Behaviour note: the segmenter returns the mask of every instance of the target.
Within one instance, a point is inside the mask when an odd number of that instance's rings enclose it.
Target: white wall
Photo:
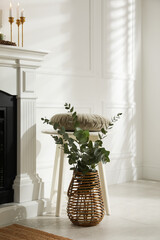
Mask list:
[[[143,0],[143,29],[143,40],[142,44],[143,48],[143,106],[143,177],[149,179],[160,180],[160,110],[159,106],[160,100],[160,29],[159,25],[160,19],[160,0]]]
[[[105,166],[108,183],[113,184],[137,179],[142,176],[141,147],[141,90],[140,55],[140,42],[141,38],[140,31],[140,1],[130,0],[44,0],[21,0],[20,5],[24,7],[26,16],[24,43],[25,48],[44,49],[50,52],[46,58],[42,66],[37,73],[37,171],[45,183],[44,188],[44,196],[49,198],[52,176],[52,170],[54,159],[55,146],[50,136],[41,133],[45,126],[41,122],[40,118],[45,116],[49,118],[54,114],[64,111],[63,106],[65,102],[69,102],[73,104],[79,112],[85,112],[102,114],[107,117],[111,117],[119,112],[123,113],[121,120],[117,123],[105,142],[105,146],[111,151],[111,162]],[[3,10],[3,30],[9,39],[9,25],[7,21],[9,1],[1,0],[0,6]],[[66,170],[66,189],[69,181],[70,172]],[[14,24],[14,40],[16,40],[17,30]],[[3,88],[1,79],[0,84]]]

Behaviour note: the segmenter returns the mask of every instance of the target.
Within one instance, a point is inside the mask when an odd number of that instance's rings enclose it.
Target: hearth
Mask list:
[[[12,187],[13,183],[14,180],[16,176],[17,162],[17,133],[16,135],[17,129],[17,102],[16,97],[2,91],[0,91],[0,204],[5,203],[13,202],[14,192]]]

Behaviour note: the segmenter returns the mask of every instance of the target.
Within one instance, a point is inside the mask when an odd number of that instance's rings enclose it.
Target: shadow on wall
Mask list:
[[[111,163],[107,167],[107,173],[109,182],[117,184],[115,183],[123,182],[127,180],[136,180],[139,174],[138,169],[137,158],[140,156],[136,156],[137,152],[137,127],[137,121],[136,117],[137,109],[135,104],[136,102],[135,63],[135,0],[131,1],[129,0],[119,1],[112,0],[104,2],[104,25],[103,40],[105,44],[103,54],[103,65],[104,87],[103,96],[104,102],[103,109],[103,115],[112,117],[118,112],[123,112],[122,118],[109,134],[108,139],[105,143],[111,151]]]
[[[32,182],[28,189],[27,187],[27,193],[23,193],[23,194],[27,194],[26,199],[29,201],[36,200],[43,196],[43,192],[44,186],[43,187],[42,179],[38,176],[37,172],[36,159],[36,127],[35,123],[33,126],[33,121],[32,117],[34,116],[27,115],[25,119],[25,116],[23,122],[24,125],[28,125],[28,130],[24,133],[20,143],[21,145],[21,156],[17,163],[19,169],[18,174],[27,174],[26,177],[28,176]],[[30,185],[30,182],[26,183]],[[23,200],[25,197],[22,196]]]

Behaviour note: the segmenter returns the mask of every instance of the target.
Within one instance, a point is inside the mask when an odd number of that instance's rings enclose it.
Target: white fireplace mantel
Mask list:
[[[47,54],[47,52],[31,50],[26,49],[17,47],[0,45],[0,67],[12,68],[16,69],[16,85],[17,93],[16,91],[17,99],[17,175],[13,185],[14,193],[14,203],[20,203],[31,202],[40,199],[41,180],[36,172],[36,107],[36,97],[35,88],[36,70],[41,64]]]
[[[20,63],[21,67],[25,67],[28,66],[34,69],[38,68],[43,60],[43,59],[48,53],[49,52],[31,50],[18,47],[8,46],[4,45],[0,45],[0,66],[13,67],[17,67],[18,65],[17,61],[19,61],[19,65]]]

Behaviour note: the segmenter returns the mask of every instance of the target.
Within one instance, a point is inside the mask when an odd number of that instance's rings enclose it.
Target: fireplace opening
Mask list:
[[[6,203],[13,202],[13,200],[14,192],[12,188],[13,182],[16,176],[17,162],[17,103],[16,96],[11,95],[2,91],[0,91],[0,204]]]

